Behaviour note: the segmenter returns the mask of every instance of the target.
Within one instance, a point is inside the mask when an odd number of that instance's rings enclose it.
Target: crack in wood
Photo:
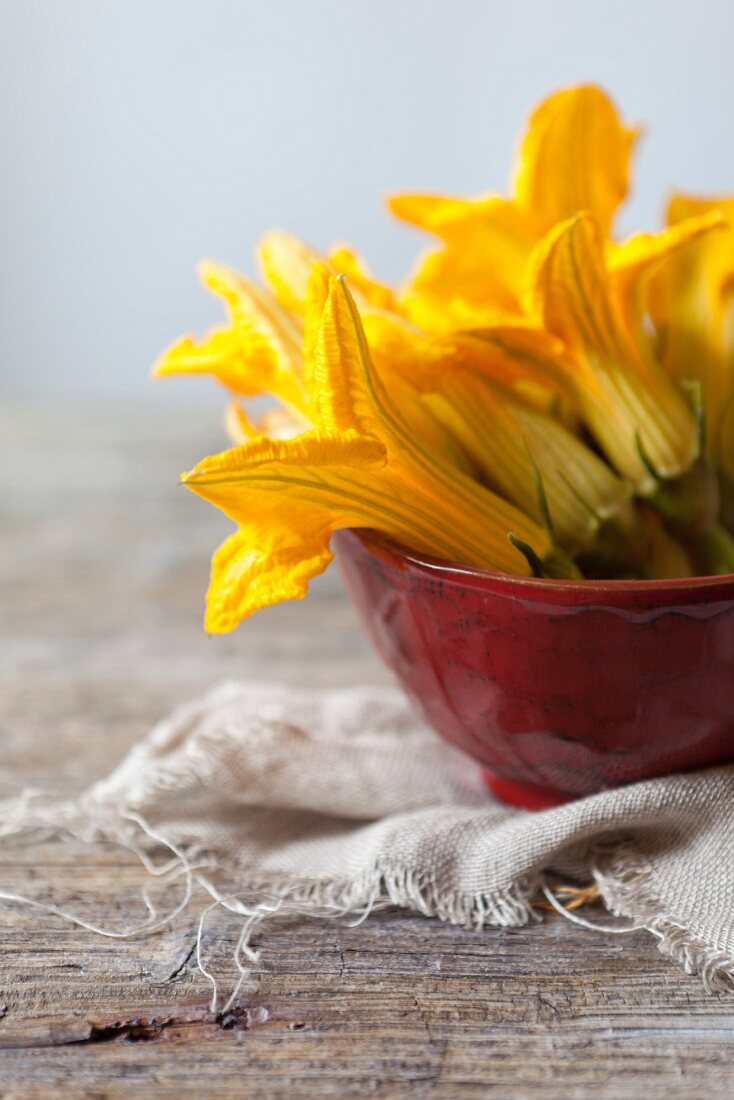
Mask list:
[[[173,1040],[183,1040],[201,1036],[202,1031],[248,1031],[253,1023],[249,1006],[236,1005],[227,1011],[214,1015],[207,1010],[191,1015],[140,1016],[121,1020],[91,1022],[88,1036],[71,1040],[63,1045],[82,1045],[115,1042],[155,1042],[162,1039]]]
[[[173,982],[179,977],[188,966],[195,954],[197,945],[195,938],[194,940],[180,963],[177,964],[174,969],[163,978],[163,983]]]

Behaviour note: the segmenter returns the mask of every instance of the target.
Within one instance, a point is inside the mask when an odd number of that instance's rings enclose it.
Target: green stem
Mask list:
[[[508,535],[509,542],[528,560],[533,576],[541,578],[556,579],[583,579],[583,575],[566,552],[556,545],[541,559],[534,549],[528,543],[517,537],[513,532]]]
[[[703,458],[699,458],[686,473],[675,479],[660,480],[653,494],[645,498],[672,530],[687,533],[705,533],[718,522],[720,502],[719,489],[716,477],[710,469]]]
[[[734,483],[723,474],[719,475],[719,488],[721,500],[721,523],[730,533],[734,534]]]
[[[636,510],[633,514],[633,522],[627,525],[621,524],[616,516],[600,522],[596,537],[593,543],[576,556],[577,564],[585,576],[598,579],[619,577],[632,578],[643,576],[647,558],[649,553],[648,537],[640,518]]]
[[[705,531],[692,536],[687,541],[698,575],[721,575],[734,573],[734,536],[719,524],[714,524]]]

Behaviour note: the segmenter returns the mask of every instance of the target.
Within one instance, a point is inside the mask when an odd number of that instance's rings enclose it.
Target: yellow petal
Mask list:
[[[629,184],[629,161],[637,131],[624,126],[614,105],[602,89],[594,85],[582,85],[561,90],[544,100],[532,115],[521,147],[514,188],[518,205],[541,219],[547,228],[582,211],[594,212],[605,232],[609,231],[615,212],[626,196]]]
[[[427,196],[401,196],[391,200],[390,205],[394,212],[418,224],[425,207],[424,228],[436,233],[446,241],[446,246],[439,251],[430,253],[421,260],[401,296],[401,304],[411,319],[429,332],[439,332],[458,327],[476,327],[497,322],[499,314],[517,314],[527,260],[541,228],[511,201],[494,197],[475,200],[438,199]]]
[[[464,368],[526,394],[533,393],[542,397],[541,404],[557,406],[559,402],[569,402],[572,392],[558,363],[563,349],[563,343],[549,333],[538,328],[516,325],[498,325],[467,332],[458,332],[434,344],[437,349],[445,348],[455,362]]]
[[[734,485],[734,279],[724,287],[725,299],[722,324],[722,373],[725,380],[722,386],[723,394],[721,417],[717,440],[718,450],[713,468],[721,468],[731,484]]]
[[[366,307],[397,312],[398,306],[396,297],[391,288],[375,280],[370,273],[361,257],[346,245],[340,245],[331,251],[327,261],[330,268],[336,275],[343,274],[348,279],[351,291],[360,309]]]
[[[465,237],[468,227],[497,227],[504,226],[511,235],[515,235],[523,224],[518,218],[512,202],[500,196],[490,195],[465,198],[417,193],[389,196],[387,202],[388,208],[397,218],[446,240],[453,240],[457,235]]]
[[[650,314],[655,315],[654,300],[660,300],[660,292],[655,291],[656,274],[660,273],[657,285],[668,284],[681,258],[684,266],[688,266],[687,254],[695,255],[694,243],[723,229],[725,224],[719,212],[712,212],[690,218],[657,234],[639,234],[620,245],[611,245],[607,252],[611,292],[620,322],[649,359],[653,354],[659,357],[659,348],[652,348],[649,331]],[[670,338],[669,330],[657,329],[658,344]],[[689,374],[688,378],[678,375],[677,381],[686,386],[693,377]],[[668,373],[676,374],[673,364],[668,362]]]
[[[567,551],[574,554],[591,544],[604,520],[625,516],[629,510],[630,488],[595,454],[563,425],[487,378],[457,368],[438,382],[435,396],[427,398],[430,406],[451,429],[473,458],[487,483],[541,524],[545,521],[538,486],[538,470],[541,476],[557,541]]]
[[[398,304],[392,290],[372,277],[362,259],[346,245],[339,245],[327,256],[323,256],[305,242],[282,230],[275,230],[263,235],[258,250],[259,265],[264,278],[271,285],[278,300],[284,308],[301,317],[307,315],[309,307],[309,282],[314,265],[319,264],[331,274],[348,276],[353,294],[360,307],[395,310]]]
[[[734,242],[734,198],[698,198],[679,194],[670,202],[669,216],[673,232],[678,232],[691,222],[718,216],[726,218],[724,230],[708,234],[678,254],[660,270],[652,285],[650,299],[652,316],[660,334],[665,364],[671,374],[685,384],[698,381],[702,388],[706,448],[708,460],[713,469],[731,467],[728,444],[731,407],[734,397]]]
[[[286,600],[303,598],[307,592],[309,581],[323,571],[334,557],[328,546],[329,531],[301,538],[294,531],[291,544],[283,537],[275,546],[271,546],[273,531],[268,526],[249,523],[225,541],[213,557],[204,628],[210,633],[224,633],[232,630],[246,617],[255,611]]]
[[[734,398],[730,398],[723,412],[719,430],[719,451],[717,464],[723,471],[730,483],[734,485]]]
[[[301,329],[294,319],[276,302],[271,294],[246,277],[220,264],[204,260],[199,266],[200,277],[205,286],[224,299],[236,330],[245,334],[251,331],[260,334],[265,333],[274,341],[282,345],[292,361],[298,361],[300,354]]]
[[[568,350],[566,376],[584,418],[614,466],[645,492],[653,486],[639,453],[640,442],[656,470],[664,477],[676,477],[690,467],[698,452],[698,432],[695,418],[681,393],[657,362],[640,347],[638,333],[629,331],[617,307],[604,260],[604,246],[598,222],[591,215],[580,215],[560,225],[541,243],[533,263],[530,302],[544,326],[564,341]]]
[[[263,277],[270,286],[283,309],[302,316],[306,310],[308,281],[312,264],[320,260],[318,253],[307,244],[293,235],[282,230],[272,230],[263,236],[258,247],[257,256],[260,270]]]
[[[642,314],[649,281],[659,269],[669,263],[681,249],[686,249],[694,242],[716,230],[724,230],[726,223],[718,209],[698,216],[693,216],[659,233],[651,234],[641,232],[619,245],[611,245],[607,253],[608,267],[614,293],[620,306],[624,310],[626,319],[631,322]]]
[[[234,392],[252,393],[249,370],[243,367],[239,345],[230,328],[212,330],[198,345],[191,337],[183,337],[164,352],[154,366],[152,372],[155,377],[183,374],[209,374]]]
[[[444,377],[460,371],[494,380],[526,396],[540,407],[547,410],[571,399],[571,391],[555,362],[564,345],[548,333],[528,325],[500,325],[492,328],[453,332],[441,337],[431,338],[400,318],[383,313],[366,313],[363,321],[372,357],[381,375],[399,375],[419,393],[439,391]]]
[[[206,262],[200,265],[200,273],[204,284],[225,300],[231,318],[233,337],[239,349],[241,377],[239,391],[251,394],[269,392],[305,412],[308,402],[302,379],[302,334],[299,326],[288,313],[282,309],[269,293],[248,279],[218,264]]]
[[[385,447],[377,439],[361,437],[356,433],[347,431],[338,436],[314,432],[304,433],[294,439],[277,440],[261,436],[243,445],[204,459],[191,471],[182,475],[182,483],[211,500],[221,490],[217,487],[266,480],[288,479],[290,470],[335,466],[349,468],[368,468],[385,463]],[[222,509],[238,522],[246,520],[246,513],[240,513],[240,505],[235,499],[232,512]]]
[[[429,341],[413,327],[396,315],[378,310],[368,311],[361,316],[369,349],[369,357],[400,415],[408,427],[425,447],[463,472],[472,474],[476,472],[465,451],[450,432],[432,415],[419,397],[428,387],[425,375],[429,374],[434,361],[440,360],[441,354],[434,351]]]
[[[220,265],[207,262],[199,266],[204,284],[225,300],[230,319],[229,328],[213,330],[199,345],[188,336],[167,350],[154,367],[154,374],[158,377],[171,374],[209,374],[234,392],[250,396],[268,392],[306,414],[308,407],[308,397],[303,380],[302,337],[299,327],[278,305],[269,293],[242,276]]]
[[[675,193],[669,202],[667,220],[671,226],[693,217],[697,217],[714,212],[720,213],[730,224],[734,222],[734,195],[706,196],[696,196],[684,193]]]
[[[399,301],[401,312],[412,322],[429,333],[442,334],[461,328],[476,328],[500,324],[517,316],[520,310],[519,296],[525,270],[526,257],[524,253],[517,259],[496,257],[489,249],[481,253],[453,243],[444,249],[426,254],[402,290]]]
[[[365,335],[354,304],[343,278],[334,279],[326,274],[328,291],[321,316],[308,375],[315,416],[320,427],[327,432],[338,432],[350,430],[380,438],[390,418],[391,401],[372,363]],[[323,287],[323,270],[317,266],[314,280],[319,279],[319,288]]]
[[[232,399],[225,410],[225,428],[230,438],[235,445],[241,445],[255,438],[261,434],[240,403]]]
[[[238,401],[230,401],[225,416],[225,427],[230,438],[234,444],[240,445],[259,438],[264,435],[272,439],[290,439],[307,431],[311,425],[295,411],[286,406],[279,406],[267,409],[260,413],[255,422]]]
[[[697,216],[692,216],[659,233],[639,233],[618,245],[612,245],[608,255],[610,272],[614,275],[624,275],[627,279],[653,274],[656,268],[669,259],[680,249],[713,230],[722,229],[726,226],[726,220],[721,212],[716,209]]]

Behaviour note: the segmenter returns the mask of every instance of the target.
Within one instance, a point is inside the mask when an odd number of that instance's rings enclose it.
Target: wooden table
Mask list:
[[[0,1097],[231,1097],[457,1096],[559,1098],[733,1096],[734,996],[705,996],[700,983],[661,957],[646,933],[621,938],[584,933],[558,918],[526,929],[472,933],[394,911],[353,928],[311,922],[270,932],[263,966],[228,1017],[214,1020],[207,1010],[209,992],[192,959],[193,916],[141,943],[108,941],[70,928],[57,919],[6,904],[0,908],[3,947],[0,998]],[[209,553],[228,526],[216,513],[175,485],[179,471],[222,443],[216,415],[106,407],[87,413],[6,406],[0,416],[1,791],[10,794],[27,784],[77,790],[107,771],[168,708],[225,678],[246,676],[328,684],[383,681],[386,676],[362,639],[334,572],[317,584],[309,600],[263,612],[230,637],[208,640],[200,627]],[[112,920],[131,916],[144,873],[123,854],[49,844],[42,847],[0,846],[0,887],[62,900],[80,912]],[[211,931],[226,946],[234,931],[223,922]]]

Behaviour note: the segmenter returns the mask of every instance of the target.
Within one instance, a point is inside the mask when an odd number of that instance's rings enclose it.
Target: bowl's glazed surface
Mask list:
[[[335,539],[347,585],[374,645],[427,720],[442,736],[474,757],[485,768],[488,785],[503,799],[532,808],[540,808],[634,780],[734,759],[734,575],[669,581],[548,581],[503,575],[442,563],[406,551],[370,532],[343,531]]]

